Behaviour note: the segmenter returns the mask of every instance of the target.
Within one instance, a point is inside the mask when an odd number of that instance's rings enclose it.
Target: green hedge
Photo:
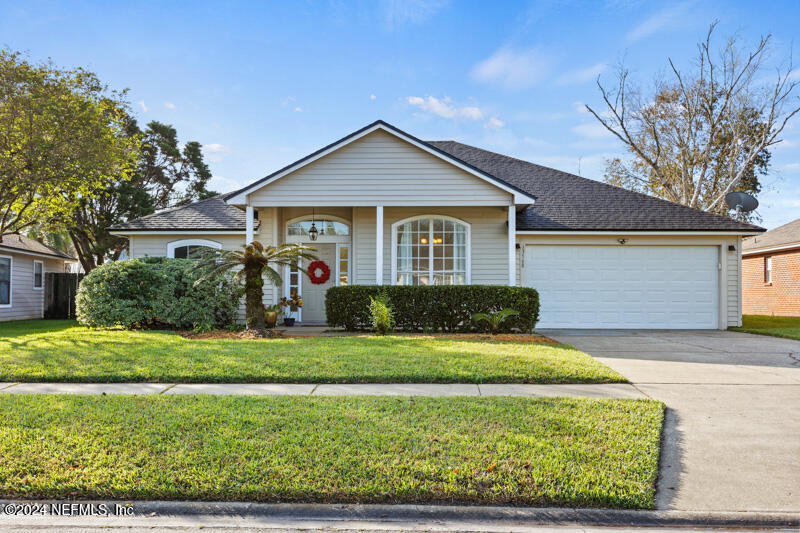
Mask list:
[[[428,331],[461,332],[472,331],[484,327],[475,325],[471,319],[472,313],[497,311],[506,308],[512,308],[520,312],[519,316],[509,318],[506,323],[506,331],[514,328],[527,332],[533,330],[539,318],[539,298],[536,289],[520,287],[483,285],[395,286],[354,285],[329,288],[326,294],[326,312],[328,326],[343,327],[349,330],[365,330],[371,327],[369,308],[370,297],[376,297],[382,290],[388,295],[396,323],[395,329],[401,331]]]
[[[189,329],[194,328],[205,329],[227,327],[235,322],[240,298],[238,286],[225,275],[194,285],[201,273],[194,268],[195,261],[184,259],[144,258],[105,263],[88,273],[81,282],[76,297],[76,312],[79,323],[92,327],[159,328]]]

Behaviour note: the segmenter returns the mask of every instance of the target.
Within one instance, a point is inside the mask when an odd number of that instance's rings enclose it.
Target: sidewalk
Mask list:
[[[631,384],[430,384],[281,384],[277,383],[255,384],[172,384],[150,383],[0,383],[0,394],[81,394],[96,395],[109,394],[154,395],[160,394],[173,395],[198,394],[225,395],[303,395],[326,396],[365,395],[384,396],[389,395],[412,396],[479,396],[578,397],[644,399],[648,397]]]

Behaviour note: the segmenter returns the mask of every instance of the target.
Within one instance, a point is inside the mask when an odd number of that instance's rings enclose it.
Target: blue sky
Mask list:
[[[575,173],[601,180],[605,158],[621,153],[621,147],[583,109],[583,103],[600,106],[595,76],[611,80],[612,68],[623,60],[644,87],[667,68],[667,57],[687,68],[710,22],[719,18],[719,38],[735,33],[751,44],[762,34],[773,34],[773,59],[786,58],[799,31],[800,2],[650,2],[633,0],[513,2],[424,0],[345,2],[17,2],[0,2],[0,46],[28,52],[33,59],[51,58],[61,66],[86,66],[115,88],[130,88],[129,97],[140,121],[160,120],[175,125],[182,140],[200,140],[214,175],[212,187],[224,192],[259,178],[380,117],[423,139],[454,139]],[[800,216],[800,118],[786,131],[784,144],[774,149],[772,173],[766,178],[759,212],[770,229]]]

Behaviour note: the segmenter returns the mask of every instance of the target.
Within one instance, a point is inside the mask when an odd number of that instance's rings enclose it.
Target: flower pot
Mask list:
[[[266,327],[271,329],[275,327],[277,323],[278,317],[277,312],[273,311],[269,311],[265,313],[265,323]]]
[[[284,319],[284,325],[288,327],[290,327],[294,326],[295,322],[295,318],[291,318],[287,317],[285,318]]]

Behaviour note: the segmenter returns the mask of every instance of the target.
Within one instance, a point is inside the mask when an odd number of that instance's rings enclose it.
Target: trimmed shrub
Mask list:
[[[510,317],[504,322],[502,330],[507,332],[515,328],[525,332],[532,331],[538,321],[539,311],[539,293],[533,288],[486,285],[397,286],[396,286],[353,285],[329,288],[326,294],[326,313],[328,326],[343,327],[348,330],[366,330],[372,326],[370,311],[370,299],[384,293],[391,300],[396,330],[410,332],[423,331],[468,332],[476,328],[471,316],[476,313],[492,313],[508,308],[518,311],[520,315]]]
[[[240,294],[239,288],[225,275],[202,282],[195,287],[194,283],[201,275],[195,261],[184,259],[145,258],[127,260],[103,264],[90,272],[81,282],[76,297],[76,311],[78,320],[81,324],[92,327],[108,327],[121,326],[127,328],[207,329],[227,327],[233,324],[237,316]]]

